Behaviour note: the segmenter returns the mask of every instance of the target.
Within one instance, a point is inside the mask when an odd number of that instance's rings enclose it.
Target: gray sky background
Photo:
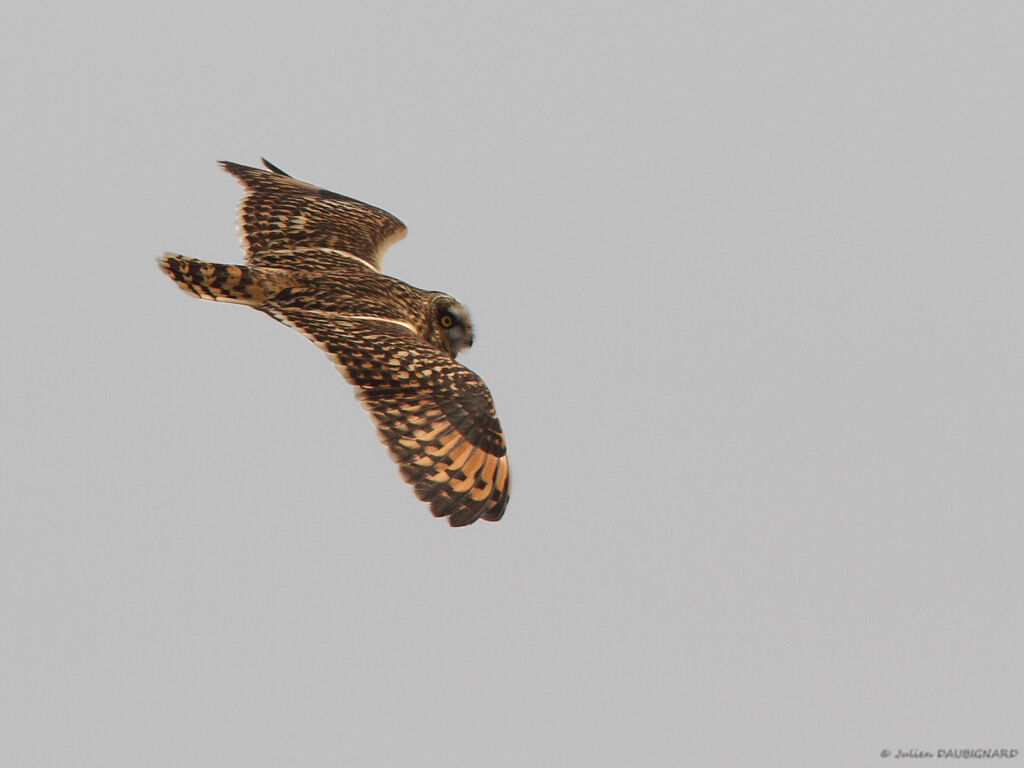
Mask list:
[[[179,3],[10,5],[0,32],[3,98],[0,513],[0,764],[11,766],[876,766],[881,750],[1024,746],[1023,443],[1024,428],[1024,7],[1018,3],[522,3],[315,3],[293,6],[231,3],[200,9]],[[457,531],[433,519],[400,478],[348,386],[313,344],[248,309],[188,300],[155,267],[165,249],[210,260],[240,261],[233,214],[241,189],[214,161],[256,163],[262,154],[298,177],[392,210],[411,230],[384,262],[390,274],[456,295],[473,312],[478,344],[462,359],[490,384],[509,442],[514,492],[505,520]]]

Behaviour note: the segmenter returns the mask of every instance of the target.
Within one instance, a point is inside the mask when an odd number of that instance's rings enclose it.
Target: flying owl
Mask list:
[[[380,272],[381,257],[389,246],[407,234],[403,223],[384,210],[298,180],[263,159],[266,170],[225,162],[220,163],[246,189],[237,214],[246,262],[245,266],[212,263],[169,253],[159,259],[159,266],[185,291],[199,298],[248,305],[303,333],[327,354],[353,386],[405,479],[436,517],[446,517],[452,526],[468,525],[479,519],[500,520],[509,499],[509,471],[505,442],[490,393],[480,378],[454,358],[473,343],[473,329],[466,309],[446,293],[422,290]]]

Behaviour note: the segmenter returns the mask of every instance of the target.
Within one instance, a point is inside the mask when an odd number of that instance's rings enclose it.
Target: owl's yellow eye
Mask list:
[[[440,323],[442,327],[446,328],[450,328],[453,324],[453,320],[451,316],[447,314],[445,314],[440,317]]]

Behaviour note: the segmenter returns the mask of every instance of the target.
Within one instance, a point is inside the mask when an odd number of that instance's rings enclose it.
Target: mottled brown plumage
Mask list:
[[[489,391],[477,375],[454,360],[459,351],[472,345],[472,329],[466,309],[445,293],[424,291],[379,272],[381,256],[390,244],[404,237],[407,229],[399,220],[383,210],[294,179],[265,160],[268,171],[225,162],[221,165],[241,182],[246,191],[239,208],[239,227],[246,253],[246,266],[215,264],[168,253],[160,261],[161,268],[184,290],[201,298],[245,304],[262,311],[309,337],[336,363],[374,419],[380,437],[419,498],[429,503],[434,516],[447,517],[452,526],[502,518],[508,499],[509,477],[505,443]]]

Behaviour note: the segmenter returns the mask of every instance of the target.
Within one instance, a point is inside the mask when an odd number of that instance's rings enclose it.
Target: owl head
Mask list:
[[[453,298],[445,294],[437,294],[430,304],[428,323],[428,337],[431,342],[454,358],[459,352],[472,346],[473,340],[473,331],[467,310]]]

